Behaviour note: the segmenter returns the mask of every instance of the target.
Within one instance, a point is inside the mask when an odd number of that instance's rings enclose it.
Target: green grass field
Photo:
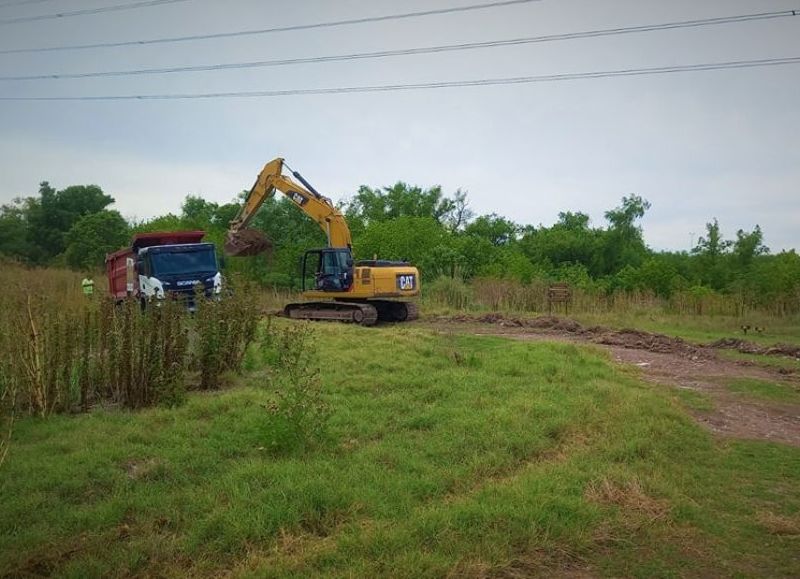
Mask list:
[[[769,401],[784,402],[796,404],[800,404],[800,391],[797,387],[792,385],[749,378],[739,378],[728,382],[727,387],[733,392],[739,393]]]
[[[19,420],[7,460],[0,468],[0,575],[49,574],[78,577],[133,574],[215,576],[228,572],[238,576],[530,576],[582,572],[612,576],[796,576],[800,563],[800,449],[779,444],[716,439],[691,420],[680,394],[640,382],[632,372],[615,367],[601,351],[577,346],[447,334],[399,327],[374,328],[317,324],[325,396],[333,411],[326,439],[315,447],[291,451],[275,445],[279,430],[264,407],[272,395],[266,372],[254,367],[225,392],[190,395],[185,406],[135,412],[101,410],[85,415]]]

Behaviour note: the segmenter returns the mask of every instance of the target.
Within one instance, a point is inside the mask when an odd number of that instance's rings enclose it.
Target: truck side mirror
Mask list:
[[[224,254],[219,255],[219,269],[222,270],[226,268],[226,258]]]

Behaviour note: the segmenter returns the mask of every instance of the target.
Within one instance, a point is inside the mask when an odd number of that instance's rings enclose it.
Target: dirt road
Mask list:
[[[731,392],[725,384],[734,378],[751,378],[781,383],[800,390],[800,375],[781,369],[724,359],[718,356],[717,348],[731,348],[773,355],[797,355],[800,349],[791,347],[763,348],[738,340],[723,340],[711,345],[701,346],[673,337],[635,330],[615,330],[599,327],[587,328],[572,320],[550,316],[530,319],[509,318],[498,314],[488,314],[480,317],[462,316],[432,318],[425,322],[433,327],[443,329],[456,329],[482,335],[496,335],[521,340],[563,341],[595,344],[607,350],[615,362],[636,367],[643,378],[651,383],[700,392],[711,400],[713,408],[707,411],[688,409],[699,423],[719,435],[751,439],[762,439],[800,446],[800,405],[767,401]]]

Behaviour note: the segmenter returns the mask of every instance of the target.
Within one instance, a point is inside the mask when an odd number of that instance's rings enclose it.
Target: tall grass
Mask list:
[[[132,408],[180,402],[187,387],[215,388],[219,386],[221,373],[241,369],[245,349],[254,337],[258,314],[252,291],[244,285],[217,302],[200,299],[197,316],[190,316],[181,301],[169,300],[142,310],[134,300],[117,305],[103,294],[88,298],[80,292],[80,276],[60,270],[30,270],[8,263],[3,271],[11,282],[0,298],[0,407],[7,417],[13,410],[43,417],[56,413],[85,410],[96,405],[109,404]]]
[[[800,311],[800,295],[795,303],[780,302],[764,308],[748,308],[738,296],[720,294],[704,288],[693,288],[676,292],[666,299],[650,291],[629,291],[617,290],[610,293],[600,289],[574,287],[568,312],[578,314],[628,314],[640,312],[697,316],[719,316],[744,317],[749,315],[779,317],[792,315]],[[529,312],[541,313],[549,311],[547,295],[550,282],[542,279],[536,279],[527,284],[512,280],[489,278],[479,278],[467,283],[445,276],[423,286],[423,300],[432,308],[441,307],[459,310],[479,310]],[[553,309],[562,312],[566,311],[564,304],[554,305]]]
[[[258,305],[255,300],[255,292],[252,286],[238,279],[232,291],[223,300],[199,300],[194,326],[195,332],[194,341],[195,345],[192,364],[199,373],[199,385],[201,389],[213,389],[219,387],[221,376],[227,371],[239,371],[242,367],[247,347],[255,339],[258,319]]]
[[[325,438],[331,413],[331,409],[324,397],[320,371],[319,349],[311,326],[307,322],[283,326],[272,333],[265,334],[260,345],[265,350],[270,351],[274,369],[269,385],[275,388],[274,397],[266,409],[279,421],[273,422],[272,445],[274,450],[283,451],[312,446]]]

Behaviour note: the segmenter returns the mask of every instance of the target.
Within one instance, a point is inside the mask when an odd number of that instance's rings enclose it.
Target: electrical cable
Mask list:
[[[97,14],[101,13],[149,7],[188,1],[186,0],[144,0],[136,2],[86,9],[75,10],[67,12],[54,13],[39,15],[0,19],[0,26],[4,25],[17,24],[38,21],[57,19],[80,16]]]
[[[786,10],[782,11],[683,21],[619,28],[614,28],[522,38],[434,46],[392,50],[299,58],[170,67],[137,69],[116,71],[98,71],[78,73],[55,73],[31,75],[0,76],[0,81],[26,81],[128,76],[244,69],[302,64],[336,62],[391,57],[427,54],[522,45],[547,42],[601,37],[616,35],[745,22],[794,16],[796,11]]]
[[[49,47],[42,47],[7,49],[0,50],[0,54],[12,54],[38,52],[45,52],[135,46],[226,38],[241,37],[274,33],[361,24],[463,12],[537,2],[542,0],[501,0],[491,2],[446,8],[351,19],[259,29],[162,38],[77,45],[65,45]],[[186,1],[184,0],[159,0],[163,1]]]
[[[175,100],[229,98],[256,98],[309,95],[385,92],[463,87],[523,84],[604,78],[664,74],[672,73],[706,71],[800,64],[800,56],[790,57],[666,66],[658,67],[621,69],[616,70],[500,78],[404,84],[298,89],[251,91],[238,91],[207,93],[185,93],[137,95],[63,96],[1,96],[0,101],[92,101],[137,100]]]
[[[53,0],[12,0],[14,1],[4,2],[0,3],[0,9],[8,7],[24,5],[40,3],[48,2]]]

